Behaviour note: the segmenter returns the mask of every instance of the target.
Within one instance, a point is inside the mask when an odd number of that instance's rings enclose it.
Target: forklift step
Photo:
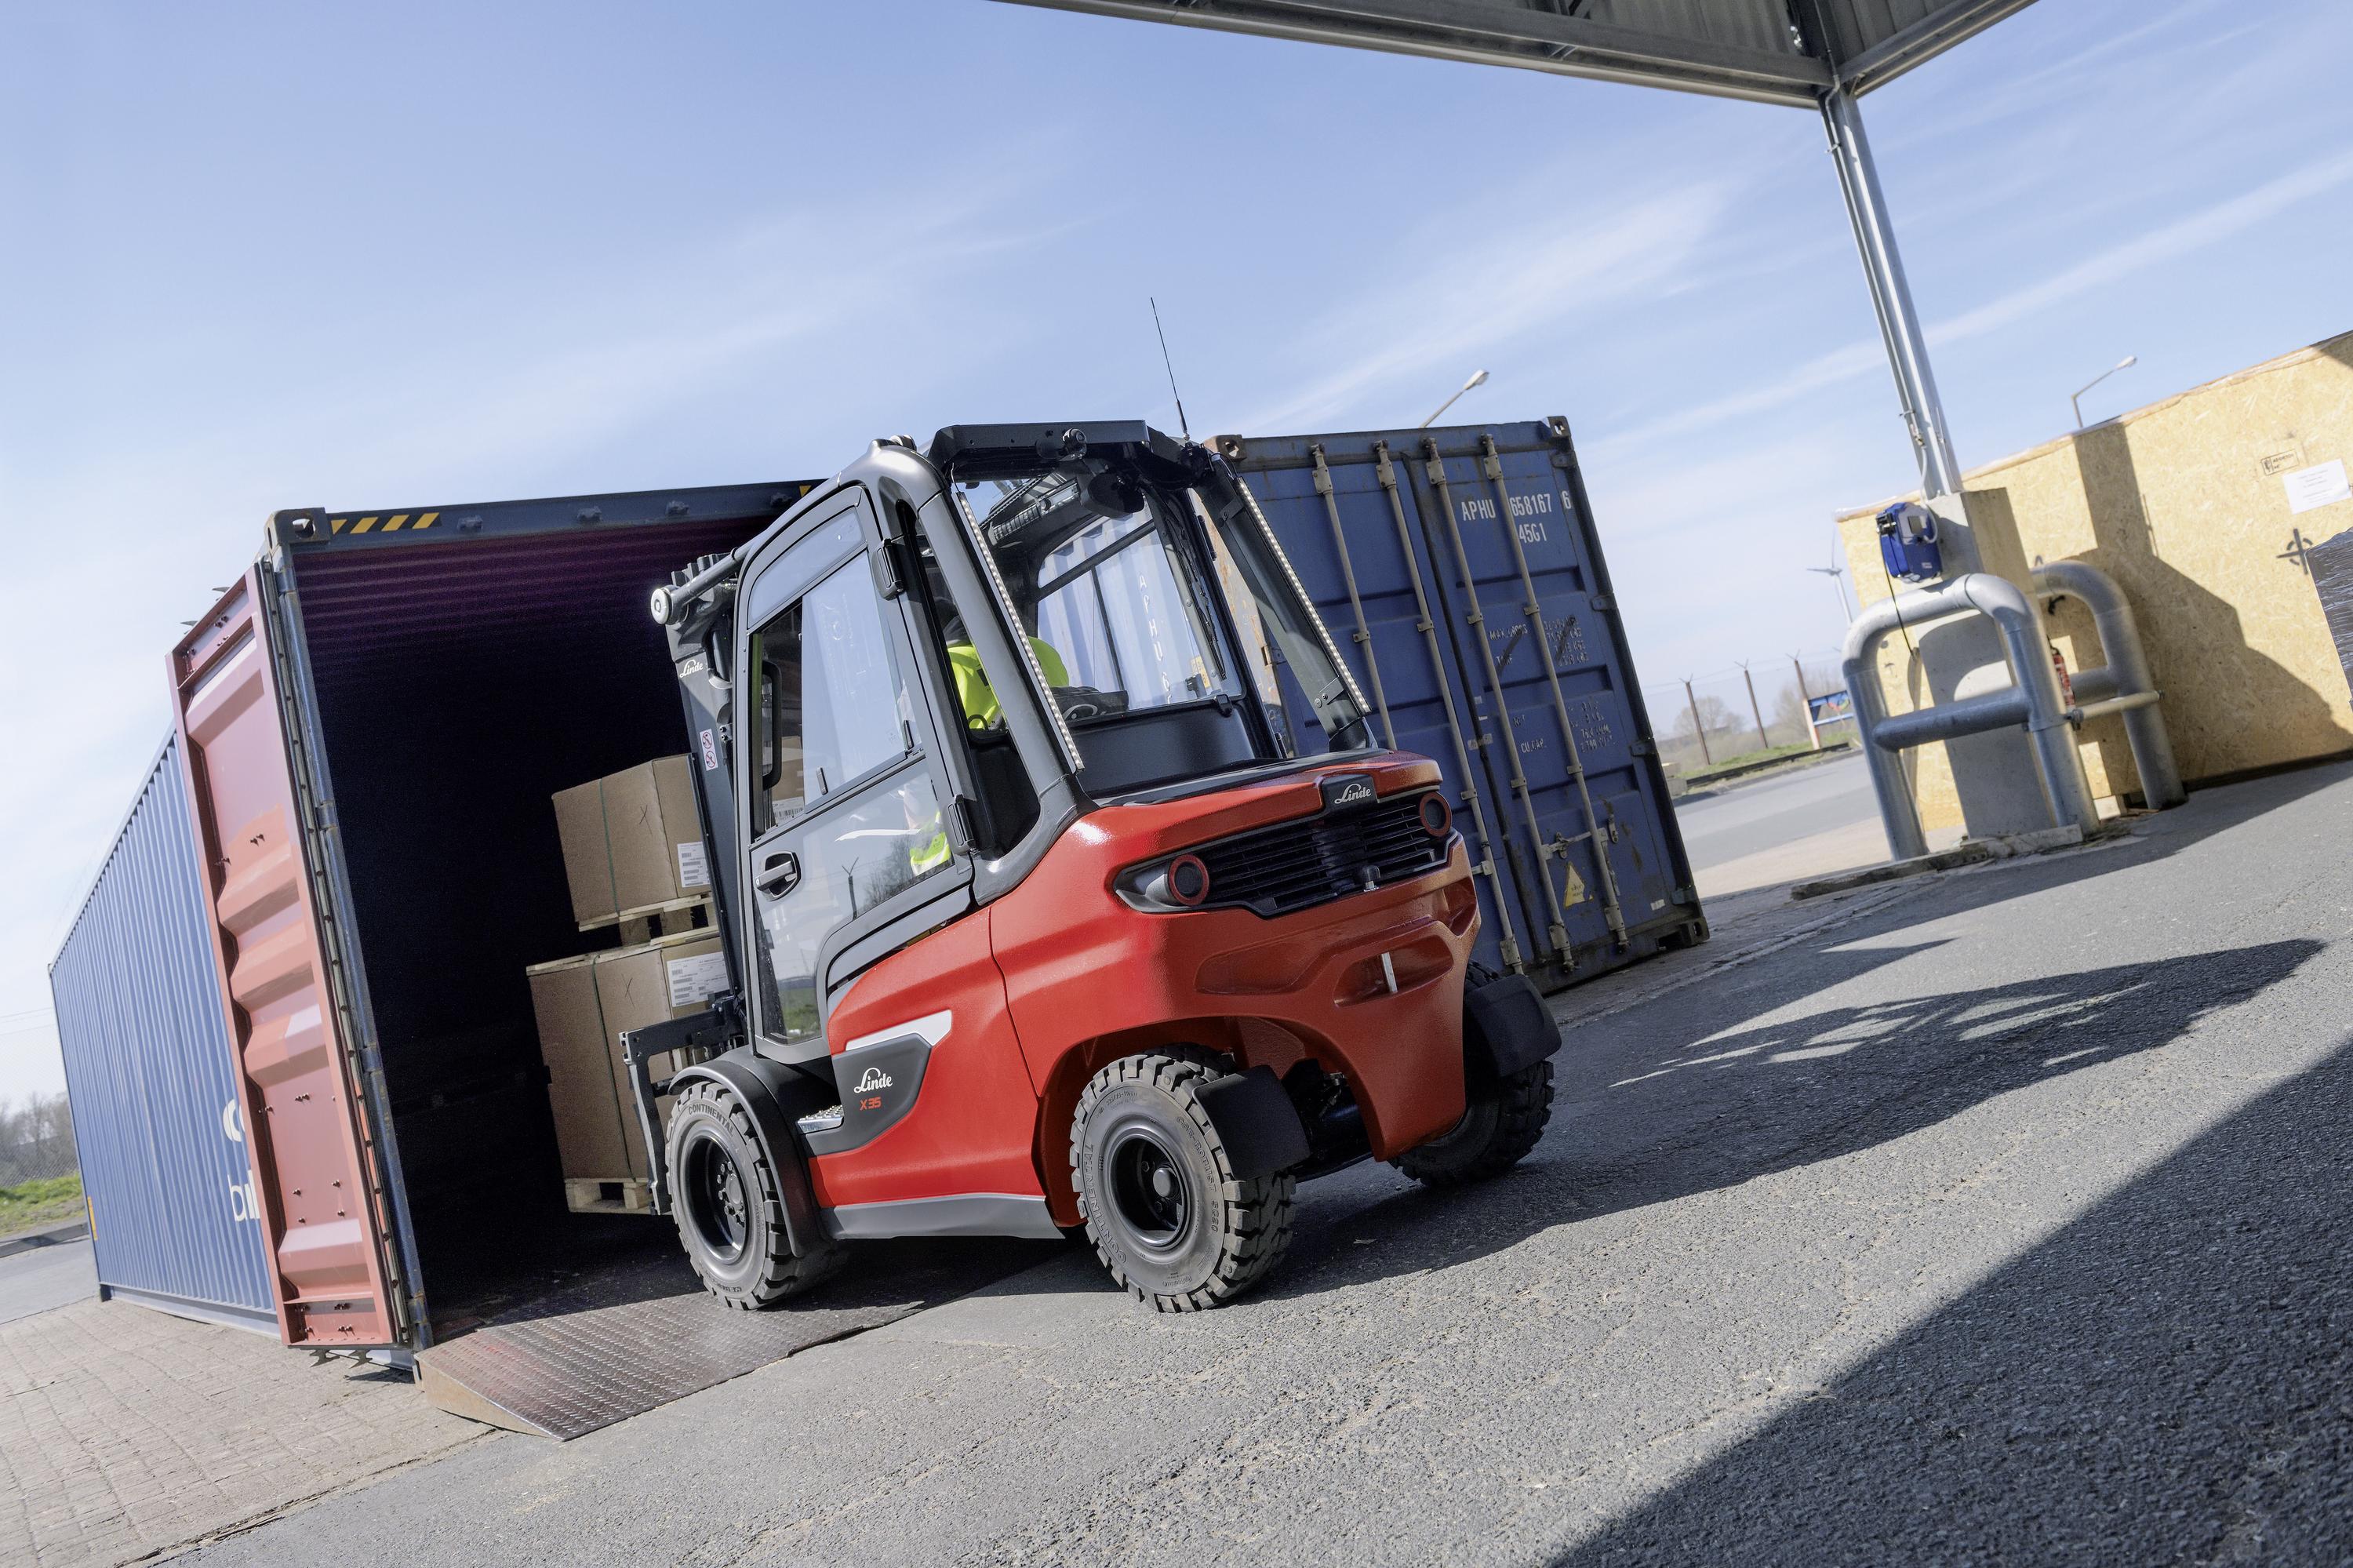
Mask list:
[[[630,1178],[568,1179],[565,1181],[567,1208],[575,1213],[652,1213],[650,1183],[647,1179]]]

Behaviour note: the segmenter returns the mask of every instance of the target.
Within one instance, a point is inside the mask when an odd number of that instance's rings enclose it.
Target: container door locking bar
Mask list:
[[[1516,736],[1492,643],[1488,640],[1478,589],[1457,521],[1450,485],[1435,439],[1425,438],[1422,444],[1426,475],[1438,497],[1444,517],[1447,535],[1466,599],[1470,638],[1479,648],[1508,763],[1511,786],[1522,804],[1535,859],[1536,881],[1543,889],[1547,934],[1553,952],[1566,968],[1574,969],[1574,956],[1561,913],[1560,903],[1546,866],[1558,852],[1544,837],[1521,759]]]
[[[1482,469],[1494,493],[1500,524],[1511,551],[1524,591],[1523,609],[1537,649],[1553,648],[1553,656],[1546,665],[1546,681],[1567,749],[1567,770],[1576,786],[1588,831],[1566,842],[1589,842],[1600,887],[1606,922],[1618,948],[1626,948],[1630,938],[1607,845],[1616,838],[1613,831],[1607,834],[1596,814],[1576,733],[1567,708],[1558,676],[1559,651],[1546,637],[1542,612],[1512,509],[1494,439],[1491,433],[1481,435]],[[1564,624],[1559,646],[1565,646],[1568,628]]]
[[[1508,899],[1495,861],[1497,841],[1489,829],[1450,683],[1447,670],[1402,504],[1394,461],[1387,441],[1376,443],[1377,476],[1388,502],[1400,551],[1417,604],[1417,627],[1422,635],[1455,757],[1464,799],[1480,838],[1482,860],[1472,869],[1488,880],[1500,926],[1499,950],[1507,969],[1516,973],[1525,969],[1511,920]]]
[[[1353,636],[1366,662],[1368,678],[1388,748],[1396,749],[1397,741],[1375,652],[1338,511],[1335,488],[1323,447],[1320,443],[1311,447],[1314,487],[1323,501],[1356,625]]]

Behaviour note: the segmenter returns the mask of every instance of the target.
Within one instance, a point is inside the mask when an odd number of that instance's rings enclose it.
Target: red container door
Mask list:
[[[391,1345],[403,1339],[387,1284],[386,1254],[365,1118],[329,981],[291,769],[262,569],[258,565],[172,652],[177,728],[208,895],[221,994],[238,1068],[235,1076],[286,1343],[334,1348]]]

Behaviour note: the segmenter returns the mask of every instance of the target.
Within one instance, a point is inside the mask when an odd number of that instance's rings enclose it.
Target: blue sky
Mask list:
[[[14,6],[0,20],[0,511],[11,590],[0,630],[0,1096],[58,1084],[44,969],[165,725],[163,653],[284,505],[366,506],[824,474],[876,435],[974,419],[1173,416],[1145,300],[1158,296],[1194,430],[1273,433],[1415,423],[1474,368],[1493,377],[1456,407],[1462,418],[1570,418],[1646,681],[1833,645],[1841,630],[1827,585],[1799,569],[1829,557],[1831,513],[1905,488],[1914,476],[1818,122],[1797,111],[957,0],[867,0],[842,5]],[[1962,462],[1972,466],[2063,432],[2070,390],[2128,352],[2141,362],[2085,400],[2098,418],[2353,326],[2353,7],[2334,0],[2047,0],[1865,101]]]

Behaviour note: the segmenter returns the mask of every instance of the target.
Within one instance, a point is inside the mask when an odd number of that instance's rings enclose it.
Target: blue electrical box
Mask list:
[[[1941,553],[1937,541],[1937,516],[1924,504],[1907,502],[1890,506],[1878,514],[1876,521],[1885,569],[1893,578],[1921,584],[1943,576]]]

